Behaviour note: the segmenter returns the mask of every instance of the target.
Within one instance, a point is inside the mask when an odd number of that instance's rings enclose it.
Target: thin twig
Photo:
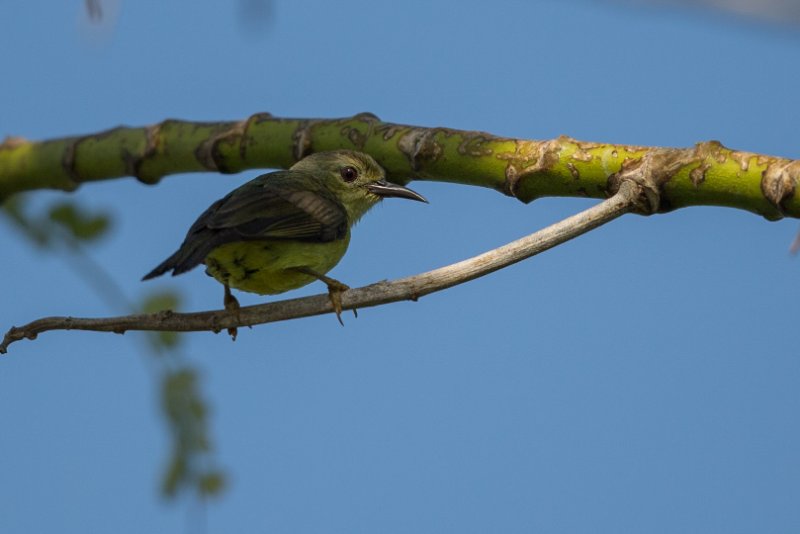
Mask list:
[[[625,181],[621,185],[618,193],[597,205],[520,239],[469,259],[431,271],[402,279],[380,282],[342,293],[342,309],[364,308],[404,300],[416,301],[421,297],[480,277],[533,256],[585,233],[636,209],[643,193],[642,187],[631,181]],[[0,346],[0,353],[6,353],[8,345],[21,339],[35,339],[38,334],[52,330],[84,330],[121,333],[131,330],[168,331],[209,331],[218,332],[223,329],[256,325],[334,312],[329,296],[325,294],[245,307],[229,311],[225,310],[185,313],[166,311],[156,313],[103,318],[46,317],[20,327],[12,327],[6,334]]]

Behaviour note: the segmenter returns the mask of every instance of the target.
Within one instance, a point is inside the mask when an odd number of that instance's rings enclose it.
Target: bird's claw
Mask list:
[[[233,296],[228,285],[226,283],[225,287],[224,302],[224,306],[226,310],[231,311],[237,311],[237,320],[238,318],[238,310],[240,309],[240,305],[237,298]],[[234,342],[238,334],[238,329],[235,327],[231,327],[226,330]]]
[[[329,297],[340,325],[345,326],[341,317],[342,310],[341,294],[351,288],[345,284],[329,278],[326,282],[328,287]],[[356,316],[357,318],[357,311],[353,310]]]

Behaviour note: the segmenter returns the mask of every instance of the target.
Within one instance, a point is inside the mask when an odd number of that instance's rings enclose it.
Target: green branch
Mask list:
[[[96,134],[36,142],[11,137],[0,144],[0,199],[17,192],[40,189],[75,190],[81,183],[131,175],[150,185],[169,174],[205,171],[233,173],[256,168],[286,168],[309,153],[340,148],[360,149],[376,158],[393,181],[431,180],[489,187],[526,202],[546,196],[607,198],[615,192],[624,177],[635,174],[657,203],[646,211],[668,211],[686,206],[715,205],[744,209],[774,220],[784,216],[800,218],[800,201],[794,193],[800,178],[800,161],[731,150],[712,140],[684,149],[646,147],[584,142],[565,137],[544,141],[504,138],[480,132],[409,126],[384,122],[367,113],[341,119],[283,119],[260,113],[238,122],[205,123],[169,120],[144,128],[121,127]]]

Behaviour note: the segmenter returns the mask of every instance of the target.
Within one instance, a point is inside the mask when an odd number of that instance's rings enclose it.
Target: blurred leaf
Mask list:
[[[164,380],[162,387],[162,406],[168,417],[172,420],[179,420],[187,413],[186,406],[188,401],[193,398],[195,394],[196,374],[192,369],[185,368],[177,371],[169,372]]]
[[[215,472],[210,472],[202,476],[198,484],[198,488],[201,494],[207,496],[219,494],[224,488],[225,482],[224,476],[221,472],[213,471]]]
[[[141,311],[144,313],[153,313],[165,310],[175,310],[179,307],[180,301],[180,296],[178,293],[170,291],[161,291],[149,295],[144,299],[141,305]]]
[[[178,309],[180,305],[180,294],[170,291],[161,291],[147,296],[142,303],[140,308],[143,313],[154,313],[159,311],[170,310],[174,311]],[[178,345],[181,339],[177,332],[153,332],[148,335],[151,342],[158,348],[172,348]]]
[[[164,475],[162,482],[162,493],[168,497],[174,497],[178,490],[179,486],[186,476],[187,468],[186,463],[182,456],[175,454],[170,462],[169,466]]]
[[[194,488],[200,495],[211,495],[219,493],[224,486],[222,473],[210,466],[208,457],[211,447],[206,425],[207,407],[199,395],[197,373],[188,367],[166,373],[162,386],[162,409],[168,421],[173,440],[172,457],[163,478],[162,489],[165,496],[173,497],[183,488]]]
[[[161,405],[172,440],[171,455],[163,473],[161,483],[162,495],[172,499],[182,492],[191,491],[203,496],[217,495],[224,490],[224,475],[213,465],[211,442],[208,435],[208,409],[200,393],[197,372],[181,363],[180,356],[169,350],[178,345],[180,338],[176,332],[156,332],[147,334],[156,355],[162,355],[162,375]],[[116,301],[131,311],[137,309],[146,313],[178,309],[181,299],[179,294],[172,291],[160,291],[146,296],[137,307],[132,305],[116,287],[113,281],[101,267],[90,260],[80,242],[97,239],[110,228],[110,218],[104,214],[92,214],[70,202],[59,202],[33,216],[28,213],[26,198],[22,195],[16,195],[5,200],[0,213],[5,214],[10,222],[28,238],[39,246],[61,251],[67,257],[80,260],[69,263],[94,282],[95,289],[102,293],[118,293]]]
[[[30,218],[25,212],[25,204],[26,196],[18,194],[6,199],[2,205],[3,211],[22,233],[38,246],[43,247],[47,246],[50,242],[51,232],[48,225],[43,225],[40,221]]]
[[[49,214],[50,220],[60,225],[68,230],[77,239],[86,241],[97,239],[107,232],[110,227],[110,217],[105,214],[91,214],[71,202],[59,202],[50,207]]]
[[[85,4],[88,15],[90,20],[94,21],[98,21],[102,20],[103,16],[103,12],[100,0],[85,0]]]
[[[205,419],[206,413],[206,409],[203,403],[196,400],[193,400],[188,407],[192,415],[202,423]]]
[[[238,9],[239,21],[243,30],[250,36],[257,37],[265,37],[269,32],[274,20],[274,4],[273,0],[238,0]]]
[[[172,348],[176,346],[180,343],[181,338],[177,332],[165,331],[161,331],[159,332],[154,332],[150,333],[150,339],[153,344],[158,347],[168,348]]]

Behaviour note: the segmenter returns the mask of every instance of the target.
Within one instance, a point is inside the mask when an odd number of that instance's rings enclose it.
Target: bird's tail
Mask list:
[[[178,250],[173,254],[152,270],[143,277],[142,281],[148,280],[160,276],[169,271],[173,271],[178,263],[179,258],[181,254],[181,250]]]
[[[173,276],[187,272],[203,262],[207,251],[198,249],[197,247],[190,247],[182,246],[181,248],[144,276],[141,281],[145,281],[162,275],[171,270]]]

